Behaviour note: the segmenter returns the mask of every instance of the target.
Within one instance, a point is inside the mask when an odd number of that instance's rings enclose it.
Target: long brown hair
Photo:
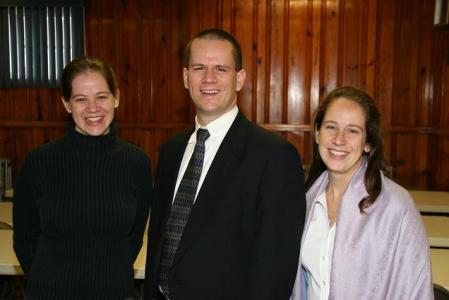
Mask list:
[[[364,152],[363,156],[367,156],[368,162],[367,169],[364,178],[364,182],[368,195],[359,202],[359,209],[361,213],[375,202],[381,191],[382,184],[381,179],[381,171],[386,173],[386,166],[380,128],[380,113],[374,101],[365,91],[347,86],[338,88],[331,92],[325,99],[319,107],[315,114],[314,125],[315,132],[320,129],[327,110],[334,101],[339,98],[343,98],[351,100],[358,104],[364,112],[365,116],[366,141],[370,148],[369,154]],[[327,168],[320,155],[318,149],[318,145],[313,138],[313,147],[312,162],[310,168],[305,184],[306,192],[310,188],[317,179]]]

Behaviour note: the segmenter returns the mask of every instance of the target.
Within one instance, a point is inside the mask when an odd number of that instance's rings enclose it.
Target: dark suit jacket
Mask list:
[[[292,145],[278,136],[251,123],[239,112],[223,141],[214,159],[195,202],[176,253],[169,277],[170,300],[209,299],[259,299],[288,299],[291,293],[298,265],[300,243],[305,214],[305,201],[303,172],[297,151]],[[146,265],[146,277],[144,291],[144,299],[158,299],[157,292],[159,282],[158,273],[164,228],[170,211],[176,181],[181,161],[193,128],[170,139],[162,145],[155,182],[156,199],[151,210],[149,241]]]

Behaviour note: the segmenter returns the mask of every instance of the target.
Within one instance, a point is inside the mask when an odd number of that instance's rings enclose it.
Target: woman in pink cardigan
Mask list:
[[[302,238],[300,260],[292,299],[365,299],[415,299],[424,300],[433,298],[429,245],[424,227],[420,216],[409,193],[384,175],[385,165],[380,127],[380,113],[371,97],[361,90],[350,87],[343,87],[335,90],[328,95],[317,111],[314,124],[313,160],[305,186],[307,191],[307,209],[306,222]]]

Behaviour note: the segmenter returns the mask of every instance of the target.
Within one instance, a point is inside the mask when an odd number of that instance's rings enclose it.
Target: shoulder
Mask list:
[[[413,199],[408,191],[403,187],[398,184],[392,180],[382,175],[382,189],[379,197],[381,201],[387,201],[389,206],[394,209],[401,211],[416,210],[415,205]]]
[[[183,130],[175,135],[168,138],[162,143],[160,147],[160,151],[161,153],[165,151],[171,151],[174,149],[180,148],[185,148],[185,146],[194,130],[193,128]]]
[[[137,167],[142,166],[146,166],[150,164],[151,164],[150,158],[149,157],[147,153],[141,148],[134,144],[118,139],[118,145],[119,153],[121,153],[125,159],[130,161],[131,162],[135,162],[137,165]]]
[[[258,150],[263,152],[282,151],[296,151],[292,144],[282,137],[281,135],[274,133],[251,122],[249,122],[247,132],[247,146],[257,148]]]
[[[54,158],[56,152],[59,152],[60,145],[62,140],[58,139],[60,140],[56,140],[48,142],[37,147],[28,152],[23,163],[24,165],[29,164],[39,164],[39,162]]]
[[[46,171],[51,170],[54,165],[55,158],[58,157],[60,140],[56,140],[41,145],[35,148],[28,152],[21,164],[18,170],[15,182],[16,185],[20,186],[21,183],[26,182],[31,182],[35,185],[40,182],[46,178]]]
[[[127,152],[132,153],[137,156],[141,156],[143,157],[147,156],[147,155],[144,150],[140,147],[132,143],[124,141],[120,139],[118,139],[118,143],[117,143],[120,149]]]

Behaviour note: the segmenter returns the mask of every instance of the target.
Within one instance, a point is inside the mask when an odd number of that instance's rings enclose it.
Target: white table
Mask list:
[[[432,273],[433,278],[433,282],[440,285],[449,290],[449,249],[431,249]]]
[[[10,189],[6,189],[5,192],[5,197],[8,198],[13,198],[14,194],[14,191],[11,187]]]
[[[12,218],[12,202],[8,201],[4,201],[6,202],[0,202],[0,222],[3,222],[8,224],[12,226],[13,225]]]
[[[417,208],[420,212],[441,213],[449,213],[449,192],[443,191],[431,191],[413,190],[409,190],[410,193],[416,204]]]
[[[13,244],[12,240],[13,230],[0,230],[0,275],[19,275],[23,274],[23,272],[18,261],[14,252],[12,244]]]
[[[22,275],[23,273],[21,269],[12,247],[12,230],[0,230],[0,275]],[[442,286],[449,290],[449,249],[431,249],[432,270],[433,282]],[[137,258],[134,264],[135,273],[134,275],[135,279],[143,279],[145,272],[145,262],[147,243],[147,235],[144,235],[143,245]]]
[[[430,246],[433,247],[442,247],[449,248],[449,216],[435,216],[423,215],[422,218],[425,225]]]
[[[144,234],[143,239],[143,243],[139,253],[134,263],[134,278],[137,279],[144,279],[145,277],[145,265],[146,261],[147,245],[147,234]]]
[[[19,263],[15,254],[13,250],[13,243],[12,239],[13,231],[11,230],[0,230],[0,275],[22,275],[23,273]],[[147,244],[147,236],[145,233],[142,247],[134,264],[135,275],[134,273],[135,279],[143,279],[145,275],[145,264]]]

